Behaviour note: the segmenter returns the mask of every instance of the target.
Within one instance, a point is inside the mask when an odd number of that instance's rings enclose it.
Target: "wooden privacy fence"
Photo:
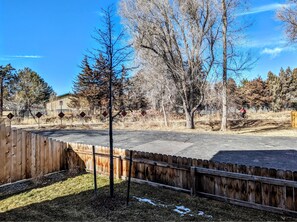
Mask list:
[[[297,216],[297,172],[279,170],[249,166],[221,163],[204,160],[181,157],[153,153],[133,151],[132,177],[140,182],[146,181],[154,185],[167,186],[182,191],[194,194],[202,195],[216,199],[228,201],[234,204],[277,212],[285,212]],[[75,168],[86,167],[86,170],[92,171],[93,167],[92,152],[92,146],[72,143],[68,143],[69,168]],[[115,149],[114,153],[115,157],[114,170],[115,175],[119,178],[126,178],[128,174],[129,164],[129,151],[122,149]],[[105,174],[109,174],[109,148],[95,146],[96,158],[96,169],[98,173]]]
[[[226,200],[232,203],[277,212],[284,212],[297,215],[297,172],[288,171],[232,164],[221,163],[203,160],[159,154],[145,152],[133,151],[132,177],[139,182],[144,182],[159,186],[170,187],[181,191],[205,196],[217,199]],[[75,143],[67,143],[49,138],[24,130],[11,128],[0,124],[0,185],[13,182],[24,179],[34,178],[45,175],[49,173],[64,170],[83,170],[92,171],[93,167],[92,146]],[[114,173],[117,178],[127,178],[129,167],[129,150],[120,149],[114,148]],[[109,148],[97,146],[95,147],[96,157],[96,168],[98,173],[109,175]]]
[[[68,144],[30,132],[25,130],[12,128],[3,124],[0,124],[0,185],[3,184],[25,179],[34,178],[45,175],[49,173],[67,169],[67,161],[65,149]]]
[[[201,167],[192,167],[191,169],[193,194],[198,194],[203,196],[221,200],[225,200],[239,205],[257,208],[258,209],[280,212],[280,209],[296,215],[297,206],[296,202],[297,196],[297,182],[292,180],[294,176],[296,181],[296,174],[295,175],[291,172],[277,171],[273,169],[258,169],[251,174],[230,172],[221,170],[203,168]],[[246,172],[244,167],[242,172]]]

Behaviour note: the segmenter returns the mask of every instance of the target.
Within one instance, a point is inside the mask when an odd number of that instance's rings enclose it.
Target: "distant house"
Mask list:
[[[52,98],[47,102],[46,103],[46,111],[47,115],[56,115],[61,112],[61,111],[65,113],[65,114],[70,113],[73,111],[73,108],[69,107],[69,106],[73,97],[73,95],[69,93],[54,97],[56,98]]]

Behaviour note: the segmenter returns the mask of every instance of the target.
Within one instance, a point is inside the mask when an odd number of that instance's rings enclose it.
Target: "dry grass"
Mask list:
[[[98,181],[99,192],[97,196],[94,195],[93,188],[93,178],[91,174],[83,174],[63,181],[45,184],[41,187],[26,191],[0,199],[0,221],[40,221],[84,221],[88,220],[103,221],[290,221],[297,220],[293,218],[246,208],[233,206],[228,204],[197,197],[192,197],[186,194],[174,192],[169,190],[159,189],[144,185],[132,184],[131,191],[131,200],[129,206],[126,206],[126,191],[127,183],[122,181],[117,181],[115,188],[116,198],[109,198],[108,178],[99,176]],[[182,216],[174,211],[177,206],[184,206],[192,211]],[[138,201],[136,198],[146,198],[152,200],[156,205]],[[205,215],[199,215],[202,211]]]
[[[297,137],[297,130],[291,128],[291,122],[290,111],[274,113],[272,112],[260,112],[256,113],[248,112],[248,118],[244,120],[240,119],[237,114],[230,115],[228,123],[229,128],[227,132],[220,132],[220,116],[216,115],[195,116],[196,129],[192,130],[186,129],[183,115],[168,116],[168,126],[165,126],[163,116],[149,111],[146,116],[139,115],[129,113],[126,117],[119,117],[115,119],[114,126],[115,129],[135,130],[150,130],[173,131],[194,133],[205,132],[219,134],[217,133],[238,134],[243,134],[265,136],[286,136]],[[61,127],[60,122],[55,123],[43,124],[41,128],[44,129],[66,129],[64,128],[73,129],[108,129],[108,119],[104,119],[99,121],[93,120],[86,122],[76,119],[69,121],[63,120],[63,124]],[[18,125],[18,127],[28,127],[28,125]],[[34,128],[38,125],[31,125],[30,127]]]

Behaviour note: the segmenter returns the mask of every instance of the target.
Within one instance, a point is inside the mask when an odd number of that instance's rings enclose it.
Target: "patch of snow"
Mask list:
[[[134,198],[138,200],[140,202],[142,202],[150,204],[154,206],[156,206],[158,205],[151,200],[146,198],[139,198],[134,196]]]
[[[206,218],[214,218],[210,215],[205,214],[203,211],[202,211],[198,211],[198,216],[202,216]]]
[[[190,209],[183,206],[176,206],[176,207],[173,211],[177,212],[178,213],[182,216],[183,216],[188,213],[192,211]]]
[[[198,214],[199,216],[203,216],[205,213],[202,211],[198,211]]]
[[[140,202],[147,203],[154,206],[162,207],[167,208],[175,205],[167,205],[159,203],[157,203],[147,198],[142,198],[134,196],[132,197]],[[190,209],[183,206],[175,206],[175,210],[174,208],[173,211],[179,214],[180,214],[180,216],[188,215],[192,217],[196,215],[192,213],[190,215],[191,210]],[[208,219],[213,218],[211,215],[204,214],[206,213],[202,211],[198,211],[198,216],[201,216]]]

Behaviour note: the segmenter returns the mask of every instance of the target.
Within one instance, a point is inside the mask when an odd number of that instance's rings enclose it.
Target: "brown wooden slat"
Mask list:
[[[32,176],[31,170],[32,156],[32,148],[31,143],[32,145],[32,139],[31,139],[32,137],[31,132],[27,132],[26,135],[26,144],[25,142],[26,150],[26,178],[31,178]]]
[[[294,210],[294,189],[292,187],[288,186],[286,186],[286,201],[285,205],[286,209],[293,210]],[[285,179],[288,180],[293,180],[294,176],[293,178],[293,172],[291,171],[286,171],[285,174]]]
[[[0,124],[0,170],[0,184],[2,184],[6,183],[6,173],[4,169],[5,169],[5,165],[7,160],[6,159],[5,153],[6,151],[6,131],[5,126],[4,124]]]
[[[21,145],[22,157],[21,174],[21,179],[25,179],[27,178],[26,176],[26,172],[27,164],[26,166],[27,153],[26,138],[27,132],[24,130],[22,130],[21,133],[21,141],[22,147]]]
[[[11,142],[12,140],[11,147],[11,155],[10,170],[9,175],[10,173],[11,182],[14,182],[18,180],[18,169],[17,164],[18,166],[17,159],[17,129],[13,128],[12,127],[11,134]]]
[[[296,188],[297,188],[297,183],[294,181],[279,179],[275,178],[271,178],[267,177],[250,175],[231,172],[222,171],[218,170],[202,168],[201,167],[197,167],[196,172],[199,173],[215,175],[236,179],[246,180],[257,181],[268,184],[278,185],[283,186],[283,185],[288,186],[292,186]]]
[[[23,156],[22,147],[22,131],[19,129],[17,129],[16,140],[17,140],[16,145],[16,161],[17,161],[16,165],[16,169],[15,173],[16,177],[16,181],[22,179],[22,154]]]
[[[37,136],[36,134],[31,134],[31,148],[32,146],[31,151],[32,149],[31,156],[31,172],[32,178],[35,178],[36,176],[36,157],[37,153],[36,149],[37,149],[36,145],[37,139],[36,140]]]

